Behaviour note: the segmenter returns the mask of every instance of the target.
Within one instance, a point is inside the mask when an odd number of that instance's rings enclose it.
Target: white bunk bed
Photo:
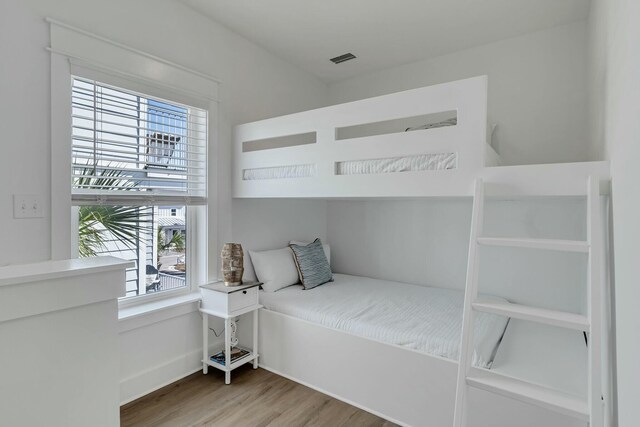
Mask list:
[[[234,133],[233,196],[237,198],[308,198],[337,199],[443,197],[474,197],[474,213],[482,208],[483,195],[475,181],[487,196],[585,196],[589,177],[606,194],[609,172],[607,161],[519,166],[496,166],[499,157],[487,142],[487,77],[483,76],[314,110],[237,126]],[[518,392],[500,393],[486,385],[460,393],[472,379],[468,378],[470,364],[460,371],[457,360],[379,339],[356,328],[336,327],[335,323],[285,308],[276,301],[294,291],[284,289],[262,299],[266,308],[260,310],[260,366],[402,425],[447,427],[459,422],[457,399],[475,416],[468,426],[585,426],[590,418],[581,404],[574,406],[582,398],[589,409],[601,391],[608,406],[607,384],[587,383],[581,374],[599,363],[590,363],[581,331],[547,331],[512,318],[495,355],[491,370],[556,389],[568,395],[570,409],[531,398],[519,398]],[[469,337],[469,320],[475,296],[474,267],[469,265],[462,350],[463,360],[473,354],[463,345]],[[531,364],[546,359],[531,349],[550,348],[560,342],[557,358],[568,368],[547,369],[554,357],[541,367],[531,369]],[[544,249],[547,242],[511,239],[484,239],[484,243]],[[590,284],[607,258],[590,254]],[[606,296],[605,277],[591,288]],[[601,306],[607,315],[606,298],[596,298],[590,308]],[[472,248],[480,236],[477,223],[472,226]],[[589,224],[598,220],[590,203]],[[602,343],[606,349],[608,338],[604,327]],[[569,374],[569,381],[549,372]],[[564,250],[575,250],[571,242],[565,242]],[[592,427],[604,425],[592,419]],[[609,354],[603,351],[605,367]],[[470,259],[476,258],[470,247]]]
[[[478,177],[500,185],[490,190],[536,195],[584,195],[584,185],[589,175],[609,179],[608,162],[589,162],[499,167],[499,154],[491,147],[487,119],[487,76],[483,76],[396,93],[240,125],[235,128],[233,150],[233,198],[365,198],[394,197],[442,197],[473,196],[473,181]],[[456,125],[425,128],[425,124],[441,123],[456,117]]]

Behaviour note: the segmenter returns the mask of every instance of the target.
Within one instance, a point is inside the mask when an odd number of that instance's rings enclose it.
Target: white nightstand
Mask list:
[[[230,375],[232,370],[253,360],[253,366],[256,370],[258,366],[258,309],[262,307],[258,302],[258,288],[260,283],[252,282],[232,287],[226,287],[222,281],[200,286],[202,295],[202,304],[200,310],[203,315],[203,373],[207,374],[209,365],[225,372],[225,383],[230,385]],[[236,317],[253,311],[253,348],[249,350],[249,354],[233,362],[230,361],[231,347],[231,329]],[[209,321],[209,315],[224,319],[225,342],[224,346],[225,362],[222,364],[211,360],[208,349]]]

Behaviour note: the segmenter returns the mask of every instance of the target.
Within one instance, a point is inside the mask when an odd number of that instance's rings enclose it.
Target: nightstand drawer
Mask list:
[[[209,311],[213,314],[217,313],[224,317],[244,309],[258,305],[258,291],[260,283],[256,282],[250,282],[234,287],[226,287],[223,282],[216,282],[200,286],[202,297],[202,308]]]
[[[242,309],[248,307],[253,306],[258,304],[258,287],[254,287],[247,289],[234,292],[229,294],[229,312],[231,313]]]

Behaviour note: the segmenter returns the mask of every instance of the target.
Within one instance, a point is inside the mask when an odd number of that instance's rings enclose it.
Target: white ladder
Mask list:
[[[482,179],[477,179],[475,187],[464,305],[462,334],[454,416],[454,427],[463,427],[467,425],[466,412],[466,398],[468,387],[474,387],[545,408],[588,422],[591,427],[602,427],[604,422],[602,388],[601,352],[602,348],[601,325],[601,303],[602,299],[601,268],[603,242],[599,199],[600,185],[598,178],[589,177],[587,184],[587,241],[578,241],[519,238],[499,238],[483,237],[484,185]],[[584,332],[588,334],[588,394],[586,400],[545,387],[485,369],[472,366],[474,347],[474,324],[475,312],[485,312]],[[488,301],[478,297],[479,249],[480,245],[487,245],[569,252],[588,253],[588,316],[503,302]]]

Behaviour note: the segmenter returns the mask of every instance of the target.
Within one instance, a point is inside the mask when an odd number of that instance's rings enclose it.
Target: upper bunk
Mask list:
[[[373,198],[446,197],[472,196],[474,179],[481,178],[488,183],[488,194],[510,194],[563,196],[584,195],[587,177],[593,176],[607,181],[609,177],[609,162],[589,162],[512,166],[500,166],[500,157],[490,145],[492,130],[487,122],[487,75],[395,93],[240,125],[235,128],[233,146],[233,198]]]

